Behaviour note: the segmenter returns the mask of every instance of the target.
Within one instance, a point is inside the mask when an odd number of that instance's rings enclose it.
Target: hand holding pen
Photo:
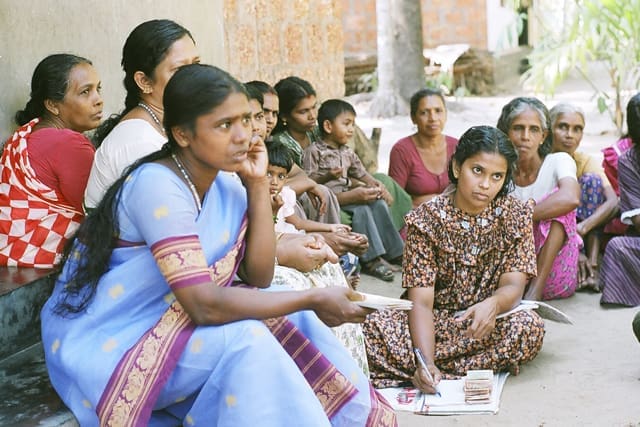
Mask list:
[[[415,355],[417,368],[414,377],[414,384],[423,392],[440,396],[440,393],[437,388],[441,376],[439,370],[434,365],[433,368],[434,372],[431,372],[421,351],[418,347],[413,349]]]

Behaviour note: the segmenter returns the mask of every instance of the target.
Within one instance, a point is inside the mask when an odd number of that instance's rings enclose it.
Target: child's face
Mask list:
[[[265,140],[267,127],[264,114],[262,107],[258,101],[254,99],[250,99],[249,103],[251,110],[251,117],[252,131],[253,135],[259,135],[263,141]]]
[[[355,115],[350,112],[343,112],[335,118],[333,122],[324,121],[330,126],[325,126],[325,131],[327,131],[327,139],[339,145],[345,145],[352,139],[355,128]]]
[[[269,180],[270,184],[270,192],[272,196],[279,193],[283,187],[287,178],[288,174],[286,169],[282,167],[269,164],[267,170],[267,176]]]
[[[504,183],[507,171],[507,162],[505,158],[497,153],[493,153],[479,152],[465,160],[460,167],[454,162],[453,171],[458,180],[456,191],[454,197],[455,206],[459,209],[471,215],[478,214],[483,210],[494,200]]]

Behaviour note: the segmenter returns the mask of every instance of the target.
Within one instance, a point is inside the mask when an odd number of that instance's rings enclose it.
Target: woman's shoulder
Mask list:
[[[412,146],[413,146],[412,135],[408,135],[396,141],[392,147],[392,149],[399,149],[406,148]]]
[[[543,164],[558,165],[572,164],[575,165],[575,161],[572,156],[565,152],[556,152],[554,153],[550,153],[546,155],[543,161]]]
[[[42,128],[34,131],[31,135],[30,141],[46,142],[50,144],[61,144],[68,143],[87,144],[91,145],[89,139],[82,133],[66,128],[62,129],[52,128]]]
[[[131,144],[132,140],[138,141],[164,141],[165,137],[159,133],[150,123],[142,119],[133,118],[121,121],[114,127],[104,139],[100,146],[102,150],[113,148],[124,145]]]

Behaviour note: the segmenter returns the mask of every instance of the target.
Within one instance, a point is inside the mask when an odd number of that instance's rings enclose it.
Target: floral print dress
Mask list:
[[[520,311],[498,320],[492,333],[479,340],[466,337],[464,333],[472,321],[454,322],[454,314],[490,297],[498,287],[500,275],[510,272],[521,272],[531,276],[536,275],[536,259],[532,229],[532,207],[510,196],[496,198],[481,214],[471,216],[454,207],[450,195],[441,195],[424,204],[407,215],[408,235],[404,253],[403,284],[405,288],[434,286],[435,363],[445,376],[462,376],[470,369],[517,370],[519,365],[534,358],[542,346],[544,323],[535,312]],[[370,314],[363,326],[372,381],[376,387],[397,386],[410,380],[416,368],[407,313],[389,310]]]

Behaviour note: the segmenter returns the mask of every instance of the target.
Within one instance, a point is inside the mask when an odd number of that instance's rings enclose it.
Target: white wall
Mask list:
[[[0,138],[2,144],[15,128],[13,117],[17,110],[23,108],[28,99],[31,76],[34,68],[41,59],[52,53],[71,53],[86,57],[91,60],[101,76],[106,115],[123,109],[124,93],[122,82],[124,75],[120,65],[122,46],[130,31],[139,24],[150,19],[171,19],[188,28],[194,37],[203,62],[225,67],[223,0],[100,0],[0,0],[0,93]]]

